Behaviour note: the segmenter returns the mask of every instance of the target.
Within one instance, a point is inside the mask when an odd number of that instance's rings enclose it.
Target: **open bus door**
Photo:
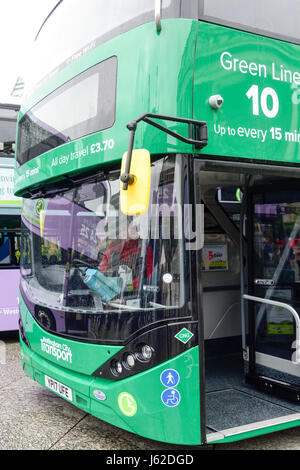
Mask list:
[[[298,352],[300,337],[299,319],[300,299],[300,191],[297,187],[296,171],[292,179],[287,170],[285,179],[282,170],[255,165],[237,164],[235,169],[224,163],[199,160],[195,165],[196,200],[204,205],[204,243],[199,252],[201,263],[198,282],[201,286],[200,295],[199,325],[203,321],[203,336],[204,354],[200,356],[199,362],[205,374],[200,387],[200,397],[205,425],[205,438],[208,443],[234,440],[257,435],[299,424],[300,380],[300,358]]]
[[[246,376],[246,381],[267,392],[295,402],[300,402],[300,357],[298,352],[300,337],[300,321],[298,313],[300,306],[300,192],[296,185],[289,182],[280,186],[277,183],[272,185],[254,186],[249,192],[247,213],[248,252],[248,291],[243,294],[243,299],[248,311],[248,368]]]

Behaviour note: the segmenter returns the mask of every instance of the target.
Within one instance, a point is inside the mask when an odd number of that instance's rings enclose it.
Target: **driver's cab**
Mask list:
[[[205,394],[206,436],[208,442],[218,441],[233,435],[297,419],[300,397],[300,363],[297,349],[299,345],[300,279],[300,195],[295,174],[287,174],[285,179],[276,169],[255,165],[251,168],[239,163],[235,168],[216,162],[195,161],[195,176],[198,200],[204,205],[204,244],[201,250],[201,310],[203,314],[203,328],[205,359]]]

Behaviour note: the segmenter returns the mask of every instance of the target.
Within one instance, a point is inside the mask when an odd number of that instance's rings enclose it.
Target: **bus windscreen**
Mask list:
[[[73,335],[88,336],[92,327],[96,339],[107,338],[107,333],[114,339],[124,337],[155,318],[164,318],[166,309],[170,309],[175,317],[179,315],[184,301],[182,242],[182,227],[177,218],[181,207],[174,177],[175,169],[174,158],[165,157],[152,164],[152,210],[147,214],[126,218],[119,209],[120,180],[114,176],[104,180],[96,178],[47,198],[34,200],[24,199],[22,218],[21,271],[21,288],[26,301],[35,305],[47,305],[56,320],[56,328],[50,325],[50,329],[66,335],[68,321],[79,315],[89,316],[94,320],[87,323],[87,329]],[[109,334],[103,326],[108,318],[117,324],[121,314],[126,320],[121,331],[114,327]],[[60,321],[61,311],[65,312],[66,323]],[[175,235],[170,240],[170,232]]]

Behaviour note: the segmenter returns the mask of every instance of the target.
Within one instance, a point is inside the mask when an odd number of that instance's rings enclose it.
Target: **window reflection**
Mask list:
[[[300,191],[293,190],[280,190],[261,193],[254,196],[254,214],[253,218],[254,230],[254,237],[253,241],[255,253],[254,264],[254,291],[256,295],[288,304],[298,310],[300,298]],[[293,352],[292,345],[295,338],[295,321],[292,314],[286,309],[279,305],[271,305],[259,304],[255,306],[256,322],[256,349],[261,352],[281,357],[290,360]]]
[[[300,194],[285,192],[290,202],[286,202],[282,197],[283,202],[257,203],[254,206],[254,243],[257,261],[255,269],[255,277],[273,281],[277,285],[289,285],[300,281],[300,218],[300,202],[296,201],[298,195],[300,201]]]
[[[180,216],[182,218],[180,187],[176,188],[175,179],[179,180],[181,169],[181,158],[165,157],[153,163],[150,209],[148,213],[141,216],[124,216],[119,210],[119,198],[120,182],[118,176],[112,176],[106,180],[92,179],[78,186],[49,198],[34,200],[24,200],[23,209],[23,217],[22,258],[21,262],[22,288],[28,299],[36,304],[41,304],[58,311],[99,314],[125,311],[138,313],[168,308],[177,309],[182,306],[184,301],[183,251]],[[168,213],[161,211],[161,206]]]

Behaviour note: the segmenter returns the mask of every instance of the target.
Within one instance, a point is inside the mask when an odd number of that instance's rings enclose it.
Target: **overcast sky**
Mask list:
[[[0,17],[1,21],[0,34],[0,102],[5,103],[21,101],[10,96],[10,95],[18,76],[22,76],[23,71],[35,37],[42,23],[48,14],[59,0],[0,0]]]

